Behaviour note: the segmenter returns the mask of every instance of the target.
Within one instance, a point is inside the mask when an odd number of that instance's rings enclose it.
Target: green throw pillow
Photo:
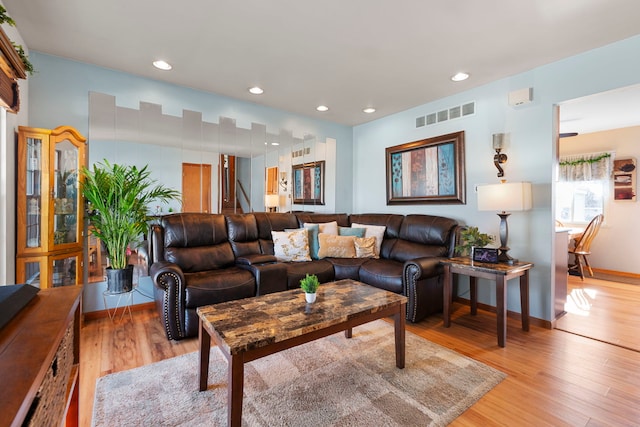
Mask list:
[[[343,227],[339,226],[339,235],[344,236],[353,236],[361,238],[365,236],[366,230],[365,228],[361,228]]]

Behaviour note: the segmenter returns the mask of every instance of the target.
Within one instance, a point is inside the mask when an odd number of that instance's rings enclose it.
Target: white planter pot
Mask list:
[[[305,293],[305,298],[307,303],[311,303],[315,302],[316,298],[316,293]]]

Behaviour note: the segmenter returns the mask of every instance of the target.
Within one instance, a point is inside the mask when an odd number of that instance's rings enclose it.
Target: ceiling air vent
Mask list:
[[[461,105],[455,106],[425,115],[416,118],[416,128],[433,125],[451,120],[458,119],[475,114],[475,102],[473,101]]]

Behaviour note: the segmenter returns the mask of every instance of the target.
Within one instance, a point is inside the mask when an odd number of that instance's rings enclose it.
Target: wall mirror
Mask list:
[[[293,130],[281,129],[271,133],[264,124],[252,123],[246,127],[239,126],[234,118],[218,117],[217,121],[204,119],[202,112],[183,110],[181,117],[162,113],[162,105],[141,101],[138,108],[121,107],[114,96],[91,91],[89,95],[89,165],[106,159],[112,163],[132,163],[142,167],[148,164],[154,179],[182,192],[183,200],[162,206],[149,206],[150,211],[156,215],[178,212],[236,213],[273,210],[282,212],[295,211],[316,211],[332,212],[335,205],[335,172],[336,140],[310,134],[294,135]],[[317,199],[296,199],[292,198],[293,166],[324,160],[324,204]],[[270,198],[268,207],[266,195],[277,196]]]

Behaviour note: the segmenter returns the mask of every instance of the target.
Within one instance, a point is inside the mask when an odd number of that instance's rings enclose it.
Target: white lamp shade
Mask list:
[[[478,204],[478,210],[483,211],[520,211],[532,209],[532,196],[531,183],[527,182],[519,182],[515,183],[505,183],[477,186]]]
[[[266,195],[265,196],[265,206],[269,208],[279,206],[279,195],[277,194],[268,194]]]

